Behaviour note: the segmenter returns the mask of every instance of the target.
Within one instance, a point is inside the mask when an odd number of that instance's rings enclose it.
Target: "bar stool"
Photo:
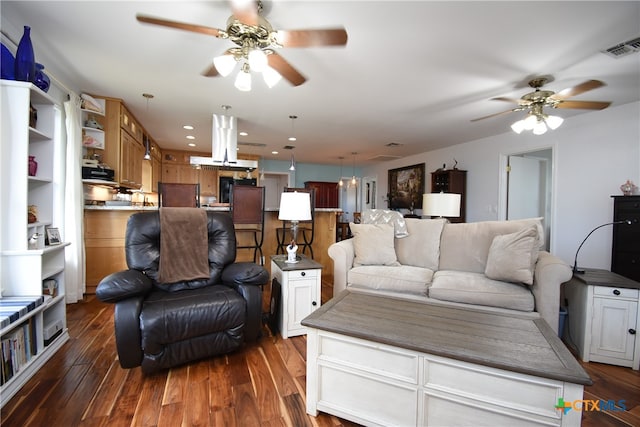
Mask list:
[[[232,185],[230,193],[230,208],[236,234],[238,237],[243,234],[252,234],[253,244],[245,244],[237,243],[236,249],[253,249],[253,261],[256,262],[256,257],[259,252],[260,256],[260,265],[264,265],[264,259],[262,248],[264,237],[264,217],[265,195],[265,188],[252,186],[240,185]],[[237,239],[239,243],[243,240]]]
[[[284,189],[285,192],[302,192],[310,194],[311,212],[311,221],[300,221],[298,227],[298,236],[302,235],[302,242],[297,242],[298,245],[302,247],[303,255],[308,247],[312,260],[314,257],[313,248],[312,246],[314,238],[315,224],[315,189],[286,187]],[[291,234],[291,225],[289,221],[282,221],[282,226],[276,230],[277,244],[276,254],[286,254],[286,247],[289,243],[289,237]]]
[[[159,207],[200,207],[200,188],[199,184],[171,183],[158,182],[159,202]]]

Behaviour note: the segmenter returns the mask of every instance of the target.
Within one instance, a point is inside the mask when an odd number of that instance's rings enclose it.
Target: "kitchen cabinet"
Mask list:
[[[630,220],[632,225],[614,225],[613,229],[611,271],[636,281],[640,281],[640,238],[640,196],[612,196],[614,200],[614,204],[613,221]]]
[[[119,99],[99,97],[95,100],[104,100],[106,108],[104,128],[105,138],[105,148],[102,153],[102,161],[115,171],[114,179],[120,186],[135,189],[140,189],[142,185],[142,162],[145,151],[142,141],[142,128]]]
[[[45,245],[46,228],[56,227],[64,238],[64,176],[65,142],[62,138],[64,124],[61,105],[54,99],[30,83],[2,80],[0,90],[1,103],[0,158],[0,202],[3,220],[0,224],[0,267],[1,301],[12,307],[9,297],[32,300],[30,312],[24,308],[0,322],[0,337],[4,350],[14,340],[30,340],[29,349],[15,347],[11,378],[5,376],[0,388],[0,404],[4,405],[47,361],[69,338],[66,319],[65,284],[65,242],[54,245]],[[38,163],[37,170],[30,174],[28,164],[31,157]],[[43,285],[52,284],[53,294],[44,294]],[[29,121],[32,116],[30,109],[37,110],[37,120]],[[28,210],[35,215],[27,215]]]
[[[152,192],[158,193],[158,182],[162,180],[162,163],[161,159],[162,154],[159,146],[153,141],[151,141],[150,145],[151,160],[152,172],[151,176],[152,182],[151,184]]]
[[[339,194],[337,182],[330,182],[308,181],[305,184],[305,188],[310,189],[315,189],[315,208],[339,208]]]
[[[571,280],[563,285],[569,320],[568,335],[564,335],[565,339],[569,339],[577,346],[580,358],[584,361],[592,361],[630,367],[637,370],[640,366],[640,344],[637,331],[639,325],[640,283],[606,270],[586,269],[584,274],[575,274]]]
[[[217,197],[218,191],[218,170],[210,167],[203,166],[199,171],[200,193],[202,196],[213,197]]]

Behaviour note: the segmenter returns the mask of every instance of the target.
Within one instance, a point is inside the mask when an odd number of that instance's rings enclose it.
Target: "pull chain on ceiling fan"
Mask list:
[[[212,64],[201,74],[207,77],[226,76],[232,72],[236,63],[243,62],[236,84],[238,87],[238,78],[243,80],[242,90],[247,90],[247,74],[250,89],[250,78],[249,71],[261,72],[268,86],[272,87],[283,77],[294,86],[302,85],[307,79],[274,50],[289,47],[340,46],[346,45],[348,36],[344,28],[321,29],[313,30],[274,30],[269,22],[261,14],[263,8],[261,1],[232,1],[231,5],[233,14],[227,21],[226,30],[205,26],[162,19],[138,14],[136,19],[140,22],[208,35],[223,39],[228,39],[237,45],[226,50],[221,56],[215,57]]]
[[[519,134],[524,130],[532,130],[535,135],[544,134],[548,128],[554,130],[562,124],[564,119],[558,116],[547,115],[544,111],[544,107],[552,108],[601,110],[606,108],[612,103],[600,101],[590,101],[568,100],[570,98],[605,85],[601,80],[588,80],[576,86],[565,89],[557,93],[547,90],[539,90],[548,80],[545,76],[529,80],[528,85],[536,90],[524,95],[519,99],[501,97],[491,98],[495,100],[504,101],[518,104],[518,106],[512,109],[471,120],[473,122],[506,114],[519,111],[527,111],[526,117],[514,123],[511,127],[513,131]]]

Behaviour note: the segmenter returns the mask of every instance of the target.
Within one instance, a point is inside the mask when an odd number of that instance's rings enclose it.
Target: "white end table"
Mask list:
[[[273,255],[271,259],[271,271],[272,287],[274,278],[280,286],[281,295],[279,319],[279,329],[284,339],[293,336],[306,334],[306,328],[299,323],[312,312],[321,306],[321,275],[322,265],[302,255],[297,255],[301,258],[298,263],[286,263],[287,255]]]
[[[570,338],[578,348],[580,358],[585,362],[592,361],[628,367],[638,370],[640,365],[640,341],[638,337],[637,330],[640,325],[640,283],[606,270],[594,269],[586,269],[583,274],[574,274],[572,279],[564,285],[564,292],[567,305]]]

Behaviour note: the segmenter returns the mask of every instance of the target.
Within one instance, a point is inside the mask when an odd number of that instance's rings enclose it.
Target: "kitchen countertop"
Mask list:
[[[84,208],[86,210],[92,210],[111,211],[115,210],[122,211],[136,211],[157,210],[160,208],[157,206],[116,206],[94,205],[85,205]],[[208,206],[202,208],[212,211],[229,211],[229,206]],[[342,212],[341,208],[316,208],[316,212]],[[272,208],[266,208],[264,212],[278,212],[280,209]]]

